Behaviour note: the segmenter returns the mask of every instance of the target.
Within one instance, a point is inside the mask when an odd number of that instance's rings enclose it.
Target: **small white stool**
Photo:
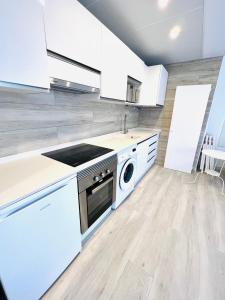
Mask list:
[[[222,190],[221,192],[223,196],[225,196],[224,189],[224,180],[221,176],[225,163],[225,153],[224,151],[209,149],[204,149],[201,153],[210,158],[212,158],[217,160],[221,160],[223,161],[222,166],[220,170],[221,171],[216,171],[214,167],[214,170],[208,169],[206,167],[205,171],[202,170],[201,172],[197,174],[193,182],[189,182],[191,183],[195,183],[196,182],[198,177],[205,172],[207,174],[211,176],[213,176],[219,178],[222,182]]]

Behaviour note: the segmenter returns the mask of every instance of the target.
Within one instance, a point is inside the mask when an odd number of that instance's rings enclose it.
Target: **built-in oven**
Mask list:
[[[86,232],[89,227],[96,222],[103,213],[110,207],[115,200],[116,192],[116,177],[117,161],[117,157],[118,156],[114,155],[109,158],[102,161],[83,170],[77,174],[78,181],[79,199],[80,212],[81,232],[82,234]]]

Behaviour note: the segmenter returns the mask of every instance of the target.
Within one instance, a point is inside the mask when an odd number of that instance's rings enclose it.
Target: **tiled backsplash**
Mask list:
[[[108,102],[104,100],[99,100],[97,96],[92,94],[80,95],[64,92],[52,91],[51,93],[29,94],[18,94],[6,92],[0,92],[0,153],[0,157],[36,149],[53,145],[108,133],[121,130],[122,124],[122,118],[125,111],[128,115],[128,128],[138,127],[139,110],[132,107],[126,107],[122,104],[118,103]]]

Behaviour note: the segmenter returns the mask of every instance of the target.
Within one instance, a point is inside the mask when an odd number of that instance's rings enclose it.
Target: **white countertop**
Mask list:
[[[126,134],[119,132],[114,133],[94,138],[90,139],[89,143],[96,145],[113,149],[118,152],[123,149],[133,144],[137,144],[153,135],[157,134],[161,131],[154,129],[138,128],[136,129],[130,129],[128,133]]]
[[[69,166],[45,157],[41,155],[36,155],[36,156],[20,159],[5,163],[0,165],[0,207],[5,206],[17,200],[19,200],[40,190],[44,187],[46,187],[57,182],[74,174],[74,168]]]
[[[159,130],[139,128],[129,130],[128,134],[122,134],[121,132],[117,132],[101,136],[91,138],[70,143],[63,144],[16,155],[11,157],[2,158],[0,161],[0,208],[9,205],[41,190],[46,187],[51,185],[63,179],[73,175],[75,176],[77,172],[83,169],[117,153],[121,150],[133,144],[136,144],[160,132]],[[114,151],[86,163],[75,168],[43,156],[40,154],[42,153],[78,144],[80,143],[88,143],[113,149]]]

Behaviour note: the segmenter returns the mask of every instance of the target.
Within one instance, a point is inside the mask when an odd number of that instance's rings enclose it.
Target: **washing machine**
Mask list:
[[[137,145],[135,144],[124,149],[118,153],[117,177],[116,196],[116,201],[113,203],[112,208],[115,209],[123,202],[134,189],[136,180],[137,168]]]

